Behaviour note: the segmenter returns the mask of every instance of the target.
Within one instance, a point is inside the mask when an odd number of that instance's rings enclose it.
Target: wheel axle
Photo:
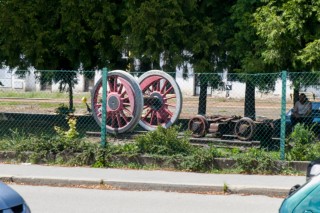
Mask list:
[[[180,89],[175,80],[168,74],[159,70],[152,70],[145,73],[136,81],[133,76],[126,72],[121,70],[116,70],[108,73],[107,88],[107,115],[106,128],[108,133],[121,133],[130,131],[138,124],[147,130],[154,130],[160,125],[166,128],[170,127],[178,118],[180,114],[182,106],[182,97]],[[99,125],[101,125],[102,111],[101,109],[102,105],[102,78],[96,84],[92,91],[92,112],[95,119]]]

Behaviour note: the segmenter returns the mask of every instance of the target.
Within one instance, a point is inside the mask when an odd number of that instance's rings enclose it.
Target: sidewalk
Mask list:
[[[67,186],[86,185],[96,185],[103,184],[107,185],[111,188],[126,190],[157,190],[166,191],[185,192],[206,193],[223,192],[227,188],[230,193],[239,194],[249,194],[273,196],[286,196],[290,188],[297,184],[303,184],[306,180],[305,176],[277,176],[224,174],[209,174],[185,172],[180,172],[162,171],[158,170],[154,171],[138,170],[113,169],[77,167],[63,167],[25,164],[0,164],[0,179],[17,183],[41,185]]]

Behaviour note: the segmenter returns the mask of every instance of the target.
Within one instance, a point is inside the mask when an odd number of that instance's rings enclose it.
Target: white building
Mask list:
[[[12,90],[24,92],[33,91],[49,91],[54,92],[59,91],[59,83],[54,83],[54,82],[50,85],[41,85],[37,78],[35,70],[30,69],[28,73],[24,77],[20,77],[16,74],[16,70],[11,71],[8,69],[0,69],[0,90]],[[235,98],[244,98],[245,94],[245,84],[238,82],[229,82],[226,76],[226,72],[222,73],[222,78],[223,86],[218,89],[213,90],[210,86],[207,89],[207,95],[216,97]],[[192,67],[188,67],[188,72],[184,78],[182,69],[177,68],[176,73],[176,81],[180,88],[183,96],[190,96],[199,95],[200,87],[196,85],[195,80],[195,76],[193,72]],[[73,90],[76,92],[86,92],[91,90],[95,84],[101,77],[101,71],[96,71],[95,76],[93,80],[86,79],[84,75],[78,74],[78,83]],[[264,96],[277,97],[281,96],[282,88],[282,83],[280,78],[276,83],[275,87],[275,91],[267,95],[260,93],[258,89],[256,89],[256,93],[257,97]],[[290,97],[290,93],[292,93],[291,82],[287,80],[287,85],[286,89],[287,97]],[[312,91],[318,98],[320,95],[320,91],[313,88],[309,88],[305,91]],[[230,90],[226,87],[228,86]]]
[[[53,92],[58,91],[59,91],[59,83],[56,83],[52,82],[52,84],[46,85],[41,85],[37,77],[36,71],[31,69],[22,77],[17,74],[16,75],[17,70],[1,69],[0,72],[0,81],[2,85],[0,85],[0,90],[12,90],[24,92],[33,91],[42,91],[44,90]],[[78,83],[79,84],[75,85],[74,91],[77,92],[82,92],[90,90],[93,86],[93,81],[91,81],[87,79],[82,75],[78,74]]]

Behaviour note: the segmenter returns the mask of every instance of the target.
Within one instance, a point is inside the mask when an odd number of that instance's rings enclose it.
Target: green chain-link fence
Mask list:
[[[144,90],[142,96],[145,103],[149,103],[150,110],[146,111],[144,106],[137,109],[143,111],[141,115],[147,123],[154,125],[165,122],[178,113],[179,117],[174,124],[181,124],[182,130],[191,129],[196,137],[201,138],[224,140],[232,144],[239,143],[251,143],[267,149],[279,150],[283,156],[285,139],[292,130],[290,119],[286,114],[292,107],[299,93],[305,93],[314,106],[313,112],[314,121],[317,122],[316,113],[319,107],[315,103],[319,101],[320,93],[319,87],[320,83],[320,73],[316,72],[290,73],[284,72],[275,73],[251,74],[206,73],[185,75],[178,73],[169,73],[174,79],[181,91],[181,102],[173,84],[169,79],[157,84],[160,80],[151,75],[147,86],[140,82]],[[66,115],[70,112],[77,117],[77,129],[79,133],[84,135],[88,132],[100,132],[101,128],[92,114],[96,112],[96,118],[101,118],[101,104],[97,103],[92,110],[91,100],[101,101],[101,92],[95,93],[98,97],[92,99],[92,90],[102,89],[95,86],[101,77],[101,71],[58,71],[17,71],[13,74],[8,71],[0,74],[0,126],[0,134],[4,136],[12,131],[20,131],[27,134],[54,133],[54,126],[67,127]],[[121,127],[122,123],[126,124],[131,119],[129,114],[136,110],[137,106],[132,106],[132,112],[124,105],[139,104],[128,100],[138,95],[137,89],[133,89],[125,94],[120,92],[132,83],[130,79],[123,83],[111,80],[108,81],[108,90],[116,91],[121,95],[112,97],[116,100],[128,99],[119,105],[120,102],[111,102],[115,105],[108,105],[112,110],[122,106],[125,112],[109,116],[107,111],[107,126],[116,123],[116,127]],[[132,73],[133,78],[138,82],[141,73]],[[138,124],[136,128],[130,128],[130,132],[143,129]],[[163,110],[166,118],[161,117],[156,111]],[[181,103],[181,112],[177,113],[178,109]],[[163,104],[166,108],[160,108],[159,104]],[[157,96],[156,91],[160,91],[160,96]],[[208,126],[202,126],[202,121]],[[148,119],[146,114],[151,114]],[[128,111],[129,115],[125,115]]]
[[[0,132],[1,136],[9,134],[12,131],[18,131],[27,134],[46,134],[55,133],[54,126],[58,126],[64,128],[68,127],[66,116],[69,112],[73,113],[77,118],[77,129],[82,135],[89,131],[100,131],[100,128],[94,120],[88,110],[86,104],[82,102],[83,97],[87,98],[88,102],[87,104],[90,105],[90,90],[94,80],[90,80],[84,76],[92,77],[93,72],[57,71],[16,71],[14,75],[11,72],[2,70],[2,75],[0,75],[0,80],[2,83],[0,90],[0,121],[1,125]],[[69,93],[69,84],[73,85],[72,93]],[[74,104],[70,106],[70,101]]]

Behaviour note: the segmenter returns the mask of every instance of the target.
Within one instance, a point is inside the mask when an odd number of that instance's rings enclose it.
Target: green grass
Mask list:
[[[10,112],[23,112],[26,110],[34,109],[38,109],[39,108],[44,110],[47,112],[49,111],[53,113],[60,105],[60,103],[38,102],[31,102],[27,103],[21,102],[0,102],[0,108],[1,106],[6,107],[10,107]],[[86,111],[86,107],[85,105],[81,103],[82,104],[74,104],[74,106],[76,110],[76,112],[80,110],[82,111]],[[65,105],[68,106],[67,102]],[[38,113],[42,113],[40,112],[38,111]]]
[[[49,92],[45,91],[37,92],[25,92],[7,91],[0,91],[0,98],[35,98],[54,99],[68,99],[68,97],[69,97],[67,92]],[[81,93],[74,93],[74,99],[79,99],[79,100],[84,96],[86,96],[89,100],[90,93],[88,92],[85,92]]]
[[[0,91],[0,98],[16,98],[27,99],[25,98],[36,99],[34,100],[23,101],[15,100],[2,100],[0,103],[0,107],[10,107],[10,112],[22,112],[26,111],[27,112],[34,109],[39,109],[41,110],[36,112],[40,113],[55,112],[58,107],[63,103],[68,106],[69,100],[68,93],[64,92],[48,92],[44,91],[38,92],[26,92],[4,91]],[[86,97],[90,101],[90,92],[83,92],[81,93],[74,93],[73,97],[74,105],[76,112],[86,112],[86,105],[80,101],[82,97]],[[50,99],[46,103],[45,100],[35,100],[37,99]]]

